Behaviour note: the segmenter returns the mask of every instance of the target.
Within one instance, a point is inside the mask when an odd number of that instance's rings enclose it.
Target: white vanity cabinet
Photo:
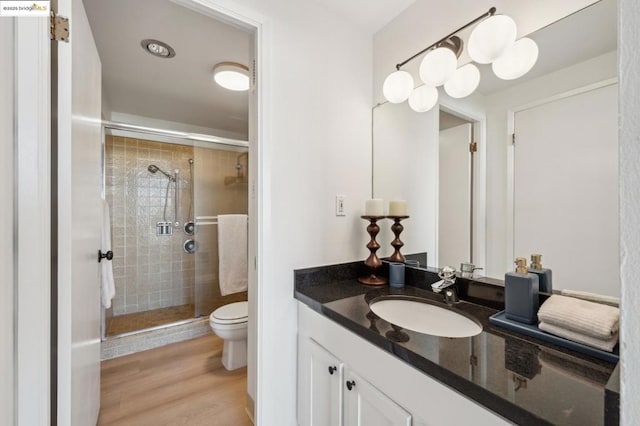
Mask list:
[[[311,339],[307,338],[300,338],[298,348],[298,390],[298,409],[299,425],[316,426],[324,425],[339,426],[343,425],[343,406],[344,366],[342,362]]]
[[[344,399],[344,405],[345,413],[344,422],[345,426],[412,426],[412,416],[405,410],[375,387],[356,374],[347,370],[345,377],[345,385],[347,388]]]
[[[298,424],[304,426],[411,426],[411,415],[388,397],[342,363],[339,359],[308,337],[299,337],[298,414]]]
[[[457,425],[468,424],[493,426],[510,424],[501,417],[472,401],[401,360],[381,349],[304,304],[298,303],[298,384],[297,418],[299,426],[397,426]]]

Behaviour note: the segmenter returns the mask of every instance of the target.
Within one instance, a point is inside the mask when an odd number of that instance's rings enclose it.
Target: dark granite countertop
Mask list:
[[[369,308],[369,301],[382,296],[417,297],[446,306],[442,295],[432,292],[430,284],[439,280],[435,270],[406,268],[406,282],[413,284],[400,289],[385,286],[376,288],[360,284],[356,278],[364,274],[361,261],[345,264],[299,270],[295,271],[295,298],[332,320],[384,350],[391,353],[421,371],[516,424],[601,425],[618,424],[619,394],[614,370],[616,365],[497,327],[489,323],[488,318],[504,306],[504,288],[500,280],[488,279],[458,279],[457,286],[461,302],[448,308],[474,318],[483,326],[482,334],[467,338],[447,338],[428,335],[400,328],[376,316]]]

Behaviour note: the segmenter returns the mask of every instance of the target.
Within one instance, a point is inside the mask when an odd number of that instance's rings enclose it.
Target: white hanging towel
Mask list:
[[[230,215],[218,215],[218,241],[219,263],[219,280],[221,295],[223,296],[247,290],[248,284],[248,227],[247,223],[248,217],[246,214],[232,214]]]
[[[101,280],[101,294],[102,304],[106,310],[111,307],[111,301],[115,294],[115,286],[112,265],[112,261],[108,261],[104,259],[100,262]],[[111,250],[111,223],[109,210],[109,206],[106,200],[102,200],[102,230],[101,234],[102,250],[104,252]]]

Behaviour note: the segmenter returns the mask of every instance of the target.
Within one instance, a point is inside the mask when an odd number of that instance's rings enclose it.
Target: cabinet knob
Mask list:
[[[333,375],[336,370],[337,372],[337,367],[335,366],[329,366],[328,368],[329,374]]]
[[[349,391],[350,391],[354,388],[356,384],[355,381],[351,380],[346,382],[346,385]]]

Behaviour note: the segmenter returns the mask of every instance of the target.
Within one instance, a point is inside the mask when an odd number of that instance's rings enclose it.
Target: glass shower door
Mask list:
[[[220,291],[219,266],[218,216],[226,214],[248,214],[248,186],[247,182],[248,154],[245,149],[230,147],[227,151],[218,145],[212,148],[204,147],[194,147],[194,186],[193,190],[195,227],[194,243],[195,251],[193,255],[195,260],[195,316],[207,316],[218,307],[233,302],[247,300],[247,291],[222,296]]]

